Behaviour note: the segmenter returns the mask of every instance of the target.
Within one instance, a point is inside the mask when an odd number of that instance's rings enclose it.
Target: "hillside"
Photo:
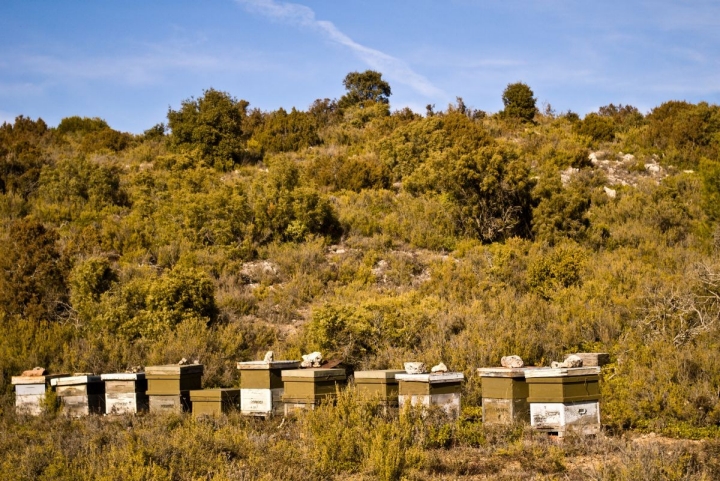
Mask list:
[[[364,449],[378,439],[418,450],[423,472],[432,473],[425,449],[486,446],[543,458],[556,447],[522,448],[522,431],[498,442],[472,415],[482,396],[474,368],[498,364],[501,355],[518,354],[529,364],[546,365],[572,351],[609,352],[613,363],[603,369],[603,421],[610,436],[653,431],[680,438],[717,438],[720,424],[720,228],[720,106],[671,100],[644,114],[630,106],[607,106],[580,119],[574,112],[537,111],[534,98],[509,97],[504,110],[493,115],[458,103],[422,116],[408,110],[392,111],[379,76],[371,89],[357,79],[340,100],[318,100],[306,110],[262,112],[227,93],[210,89],[168,111],[167,120],[138,136],[115,131],[104,120],[68,116],[56,128],[23,116],[0,128],[0,384],[3,431],[44,429],[41,421],[24,428],[12,412],[11,375],[38,365],[55,372],[115,372],[138,366],[199,359],[206,365],[205,386],[233,386],[236,382],[235,361],[256,359],[271,348],[280,359],[318,350],[360,369],[400,367],[406,359],[445,364],[469,378],[462,397],[468,409],[464,421],[443,435],[431,430],[431,441],[418,447],[398,433],[398,421],[379,422],[349,453],[332,455],[329,445],[313,447],[340,461],[306,465],[296,473],[377,473],[382,469]],[[209,436],[218,459],[241,459],[261,477],[261,462],[238,453],[307,449],[288,446],[307,434],[353,423],[331,409],[293,424],[288,439],[268,439],[283,431],[250,423],[233,428],[178,421],[188,437]],[[80,429],[104,438],[74,453],[115,456],[120,465],[134,459],[148,470],[132,476],[183,478],[144,436],[160,436],[147,421],[120,421],[143,427],[134,441],[123,440],[114,426],[52,419],[53,430]],[[2,458],[19,443],[26,462],[35,450],[60,459],[57,477],[73,478],[72,451],[51,442],[38,446],[29,433],[2,436]],[[50,478],[51,458],[35,473]]]

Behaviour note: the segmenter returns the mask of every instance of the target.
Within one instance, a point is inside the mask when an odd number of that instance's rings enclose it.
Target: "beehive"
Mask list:
[[[43,406],[47,389],[55,390],[51,385],[51,380],[56,378],[69,376],[66,374],[57,374],[55,375],[12,376],[11,382],[15,387],[15,400],[16,412],[19,414],[40,415],[43,411]]]
[[[540,431],[556,432],[561,436],[570,431],[575,431],[584,434],[594,434],[600,431],[599,380],[600,367],[582,367],[578,368],[546,368],[526,372],[526,380],[529,388],[530,418],[532,426]]]
[[[196,418],[204,416],[218,416],[232,409],[238,409],[240,402],[240,389],[234,388],[220,388],[216,389],[210,389],[190,391],[190,398],[192,405],[192,415]]]
[[[371,370],[367,371],[356,371],[354,374],[356,388],[359,395],[363,398],[377,400],[383,404],[389,406],[398,406],[399,389],[396,375],[406,373],[402,370]]]
[[[399,406],[401,410],[405,404],[428,406],[439,406],[451,416],[458,417],[460,412],[461,389],[464,378],[463,373],[453,372],[417,374],[397,374],[396,378],[399,382]]]
[[[536,369],[531,367],[516,368],[494,367],[492,368],[482,368],[476,369],[482,381],[482,398],[483,422],[487,424],[510,424],[521,421],[529,422],[528,386],[525,377],[525,372],[530,369]]]
[[[146,366],[145,371],[145,376],[147,380],[150,412],[190,412],[192,404],[189,393],[193,390],[200,390],[202,386],[203,364],[191,364],[189,365],[174,365]]]
[[[62,412],[67,415],[76,417],[85,416],[91,414],[103,414],[105,410],[105,396],[104,383],[100,376],[92,375],[75,375],[77,376],[60,377],[51,380],[51,384],[55,387],[58,397],[61,403]]]
[[[282,378],[284,385],[284,393],[282,397],[286,414],[298,409],[311,408],[325,400],[333,400],[336,396],[337,390],[342,388],[346,385],[347,377],[345,370],[337,368],[329,369],[299,369],[282,371]]]
[[[268,362],[262,361],[238,362],[236,367],[240,372],[240,409],[243,414],[265,416],[283,412],[282,403],[282,398],[284,391],[284,384],[281,371],[299,369],[300,361],[285,361],[272,361]]]
[[[112,374],[102,374],[101,378],[105,383],[105,409],[107,414],[133,414],[149,410],[149,400],[147,394],[147,381],[145,377],[145,373],[114,373]]]

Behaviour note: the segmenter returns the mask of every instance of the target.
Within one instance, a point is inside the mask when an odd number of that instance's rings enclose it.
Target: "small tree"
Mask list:
[[[527,84],[520,82],[509,84],[503,92],[502,98],[505,108],[502,114],[508,118],[514,118],[526,121],[531,122],[537,112],[536,101],[534,97],[534,92]]]
[[[247,115],[248,102],[236,99],[226,92],[219,91],[212,89],[204,90],[204,95],[198,99],[189,99],[182,102],[181,110],[175,111],[171,109],[167,113],[169,127],[171,131],[170,141],[172,145],[183,150],[197,151],[202,159],[220,170],[230,170],[234,164],[241,163],[245,157],[245,145],[247,138],[243,123]]]
[[[339,101],[338,105],[342,108],[357,105],[361,105],[367,102],[372,102],[388,104],[391,93],[391,88],[389,84],[382,79],[382,73],[372,70],[368,70],[362,73],[356,72],[348,73],[342,83],[348,91]]]

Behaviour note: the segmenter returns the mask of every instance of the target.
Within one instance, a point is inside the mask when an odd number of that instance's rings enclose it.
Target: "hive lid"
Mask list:
[[[282,371],[281,373],[283,381],[288,380],[304,381],[325,380],[345,380],[347,376],[345,369],[333,369],[312,368],[308,369],[298,369]]]
[[[49,381],[56,378],[65,377],[69,376],[68,372],[63,374],[57,374],[37,376],[12,376],[11,380],[11,384],[15,385],[32,384],[44,384]]]
[[[214,389],[207,389],[190,391],[190,399],[193,401],[225,401],[240,398],[240,388],[216,388]]]
[[[601,368],[596,366],[592,367],[564,368],[545,368],[530,370],[525,373],[525,378],[536,378],[559,377],[579,376],[596,375],[601,372]]]
[[[145,373],[147,376],[158,375],[175,375],[199,373],[203,374],[204,366],[201,364],[191,364],[183,365],[173,364],[171,365],[147,366],[145,368]]]
[[[236,366],[238,370],[256,370],[285,369],[298,369],[300,365],[300,361],[290,360],[280,360],[271,362],[259,361],[237,362]]]
[[[107,381],[130,381],[141,380],[145,379],[145,372],[140,372],[138,373],[109,373],[101,375],[101,379]]]
[[[81,375],[79,376],[73,376],[63,377],[51,379],[51,384],[54,386],[62,386],[79,385],[93,383],[98,382],[102,382],[100,375]]]
[[[528,370],[543,369],[539,367],[528,366],[526,367],[516,368],[498,367],[478,368],[477,371],[481,377],[490,377],[513,378],[524,378]]]
[[[401,374],[405,372],[404,370],[369,370],[367,371],[355,371],[354,375],[355,379],[378,379],[395,380],[395,376],[398,374]]]
[[[397,374],[395,378],[399,381],[422,382],[434,384],[435,383],[445,383],[456,382],[464,380],[464,374],[459,372],[446,372],[444,373],[406,374]]]

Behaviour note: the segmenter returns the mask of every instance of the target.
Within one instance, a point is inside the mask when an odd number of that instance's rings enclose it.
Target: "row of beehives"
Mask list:
[[[332,400],[347,383],[347,372],[341,368],[323,368],[301,369],[299,361],[240,362],[236,365],[240,371],[240,388],[201,389],[203,366],[199,364],[155,366],[146,367],[145,372],[92,375],[29,375],[12,377],[16,392],[16,407],[18,412],[37,415],[44,410],[47,389],[54,391],[64,413],[73,416],[93,414],[130,414],[143,411],[158,412],[192,412],[195,416],[216,415],[239,407],[241,412],[250,415],[266,416],[276,414],[288,414],[295,410],[312,407],[327,399]],[[415,404],[438,404],[455,416],[459,413],[461,384],[464,377],[462,373],[407,374],[403,371],[383,370],[379,371],[359,371],[354,373],[356,385],[361,393],[392,407],[409,402]]]
[[[238,407],[243,414],[254,415],[288,414],[297,409],[312,407],[327,399],[332,399],[347,382],[346,370],[342,369],[300,369],[298,361],[238,362],[240,373],[240,388],[201,389],[203,366],[198,364],[184,365],[148,366],[144,373],[68,376],[57,375],[51,376],[13,377],[16,388],[16,404],[18,411],[33,414],[41,414],[47,386],[54,389],[65,414],[79,416],[94,413],[123,414],[143,411],[158,412],[192,412],[195,416],[219,414]],[[520,421],[528,422],[538,429],[559,433],[574,429],[584,433],[598,432],[600,425],[599,397],[599,367],[595,365],[576,368],[478,368],[482,383],[484,423],[505,423]],[[360,395],[379,401],[389,407],[401,407],[405,404],[437,405],[454,417],[460,412],[460,393],[464,375],[456,372],[410,374],[400,370],[355,371],[355,384]]]

